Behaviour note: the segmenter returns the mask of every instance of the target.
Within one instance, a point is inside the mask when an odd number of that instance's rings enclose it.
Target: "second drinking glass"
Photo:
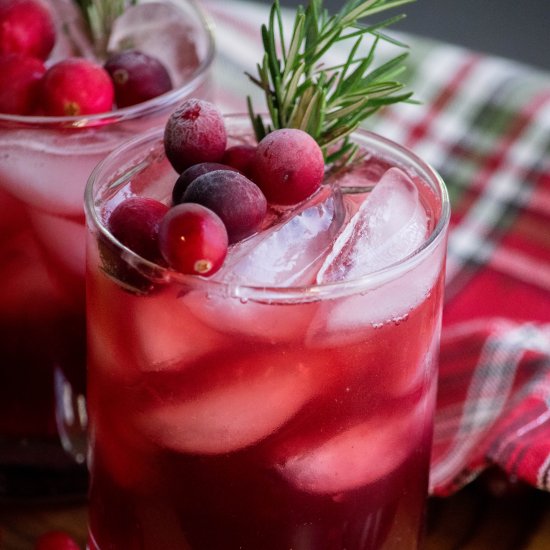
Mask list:
[[[213,38],[209,23],[200,9],[191,0],[163,0],[155,3],[136,2],[125,14],[112,37],[119,47],[133,46],[160,58],[168,70],[174,86],[171,91],[139,104],[100,114],[81,116],[26,116],[0,114],[0,210],[0,274],[2,281],[0,302],[0,498],[39,497],[83,493],[86,487],[85,460],[86,411],[84,398],[85,360],[84,277],[85,231],[82,198],[86,180],[95,165],[121,142],[162,124],[177,105],[188,95],[210,97],[209,73],[214,53]],[[75,16],[77,3],[67,0],[51,0],[48,4],[55,17],[58,40],[48,64],[73,55],[91,55],[89,50],[81,51],[83,35]]]

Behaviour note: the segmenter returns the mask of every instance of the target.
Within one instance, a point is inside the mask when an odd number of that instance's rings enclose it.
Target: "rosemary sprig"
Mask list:
[[[84,16],[95,51],[96,55],[101,58],[105,56],[110,35],[114,22],[126,9],[130,5],[136,4],[137,0],[76,0]]]
[[[311,134],[322,148],[327,162],[352,159],[356,151],[348,136],[368,117],[385,105],[411,100],[412,92],[401,92],[404,86],[397,78],[404,69],[405,52],[374,68],[376,49],[381,39],[403,48],[407,46],[383,33],[386,28],[402,19],[405,15],[398,15],[369,26],[361,23],[366,17],[409,3],[415,0],[348,0],[336,15],[330,16],[323,6],[323,0],[309,0],[307,7],[298,6],[289,42],[285,42],[283,21],[279,0],[274,0],[267,25],[262,25],[263,59],[257,66],[257,76],[247,75],[264,93],[270,119],[267,123],[255,111],[250,97],[248,97],[248,109],[258,141],[275,129],[289,127],[301,129]],[[345,62],[336,66],[325,66],[324,56],[333,45],[347,40],[351,42],[350,50]],[[366,55],[359,56],[358,52],[367,37],[372,42]]]

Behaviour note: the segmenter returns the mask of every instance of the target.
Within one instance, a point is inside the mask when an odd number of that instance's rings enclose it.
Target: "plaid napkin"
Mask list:
[[[446,295],[440,366],[440,377],[431,478],[432,495],[450,495],[493,463],[502,467],[509,475],[550,491],[550,75],[507,60],[486,56],[451,45],[399,34],[411,49],[407,82],[423,105],[396,105],[368,120],[367,127],[414,150],[438,170],[448,185],[453,209],[449,242]],[[260,94],[243,74],[244,70],[255,74],[255,65],[260,59],[259,25],[267,21],[268,5],[232,0],[203,2],[215,23],[218,53],[214,74],[218,102],[225,111],[244,111],[247,93],[262,107]],[[382,57],[396,53],[389,44],[381,49]],[[344,53],[336,50],[335,60]]]

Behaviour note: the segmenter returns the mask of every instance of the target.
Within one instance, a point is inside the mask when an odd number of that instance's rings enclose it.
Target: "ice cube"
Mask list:
[[[417,190],[410,178],[398,168],[388,170],[336,241],[332,250],[318,273],[317,282],[322,283],[359,278],[411,255],[427,237],[428,219],[420,201]],[[311,347],[328,347],[362,341],[366,328],[392,322],[400,322],[432,292],[437,292],[437,281],[443,270],[445,243],[443,239],[426,257],[417,256],[404,268],[385,275],[374,276],[363,292],[325,302],[320,306],[309,328],[308,343]]]
[[[129,137],[128,133],[122,132],[118,133],[104,132],[91,128],[75,132],[66,132],[55,130],[48,132],[42,129],[32,130],[22,130],[16,129],[0,133],[0,150],[2,150],[2,162],[0,162],[0,179],[2,187],[18,199],[38,209],[67,216],[81,216],[83,193],[88,176],[100,160],[113,149],[115,143]]]
[[[398,168],[391,168],[382,177],[336,241],[330,254],[319,271],[317,278],[317,283],[325,283],[355,279],[390,265],[406,257],[421,245],[426,236],[428,220],[424,209],[420,201],[418,190],[410,177]]]
[[[315,394],[321,384],[320,369],[315,369],[315,360],[299,354],[279,351],[275,352],[265,352],[228,358],[227,364],[219,365],[220,372],[213,374],[209,385],[208,373],[202,373],[205,379],[201,384],[209,386],[192,392],[176,403],[155,404],[145,409],[137,418],[138,429],[159,445],[181,452],[199,454],[216,454],[233,452],[251,445],[267,437],[294,416]]]
[[[315,317],[318,303],[305,303],[285,304],[267,303],[214,293],[209,294],[199,290],[195,290],[188,293],[184,298],[185,303],[192,314],[204,324],[222,333],[251,340],[267,342],[271,344],[303,341],[311,320]]]
[[[43,247],[47,255],[64,268],[69,273],[83,282],[85,273],[85,246],[86,230],[83,221],[79,218],[73,219],[49,214],[38,210],[30,211],[31,220],[37,239]],[[83,293],[83,288],[79,288],[80,292]]]
[[[323,302],[317,310],[308,329],[307,345],[312,348],[327,348],[357,343],[364,341],[366,331],[389,323],[398,324],[405,322],[409,314],[433,293],[440,292],[437,286],[443,273],[445,241],[442,241],[436,251],[422,260],[409,270],[397,274],[395,278],[381,283],[361,293],[356,293],[352,296]]]
[[[42,254],[31,231],[27,230],[10,236],[2,244],[0,251],[0,277],[2,281],[0,288],[0,300],[3,321],[7,323],[14,322],[31,324],[39,320],[43,323],[52,316],[52,309],[58,307],[55,297],[57,291],[48,276],[47,266],[44,262]]]
[[[92,267],[87,277],[86,286],[90,302],[87,313],[88,363],[93,366],[94,372],[100,372],[111,379],[113,383],[123,386],[135,384],[139,376],[139,371],[133,361],[133,350],[126,342],[124,332],[127,322],[126,312],[129,301],[134,298],[130,293],[124,290],[112,279],[106,275],[101,268],[101,259],[95,245],[87,248],[87,260]],[[116,304],[116,307],[109,308],[104,304]]]
[[[78,3],[70,0],[49,0],[49,4],[53,11],[57,29],[57,34],[54,48],[47,61],[47,65],[52,65],[57,62],[66,58],[76,56],[94,59],[94,47],[87,30],[82,11],[79,7]]]
[[[228,346],[228,339],[202,323],[190,314],[189,310],[173,288],[166,292],[154,293],[150,296],[139,298],[133,301],[132,308],[128,313],[129,325],[128,329],[129,341],[133,342],[135,354],[141,371],[157,371],[169,369],[180,369],[210,352],[218,350]]]
[[[107,370],[110,376],[119,378],[129,384],[139,379],[143,373],[162,371],[180,371],[213,351],[217,351],[231,344],[230,339],[205,326],[190,313],[182,300],[179,287],[156,288],[150,295],[138,295],[123,289],[121,285],[96,266],[101,266],[101,258],[94,246],[89,246],[87,253],[88,260],[93,267],[90,271],[87,280],[89,295],[95,298],[88,309],[90,349],[99,368]],[[107,304],[117,304],[110,309]]]
[[[390,415],[374,417],[329,437],[320,443],[309,447],[303,447],[297,452],[282,458],[278,456],[275,468],[282,476],[299,490],[316,494],[335,494],[355,489],[378,480],[389,474],[401,465],[419,442],[419,438],[423,431],[426,416],[425,407],[419,403],[413,411],[398,411]]]
[[[345,217],[345,210],[341,193],[338,187],[327,186],[323,188],[296,211],[291,213],[273,226],[234,246],[225,261],[223,270],[217,274],[216,279],[233,284],[245,284],[249,286],[287,286],[311,283],[314,276],[314,269],[328,251],[335,237],[340,230]]]
[[[171,3],[151,1],[133,5],[127,8],[125,12],[117,18],[113,26],[108,45],[108,50],[114,52],[126,49],[137,49],[162,61],[169,73],[175,87],[181,86],[197,68],[200,62],[197,48],[204,47],[196,28],[191,23],[191,13],[184,13],[182,9]]]

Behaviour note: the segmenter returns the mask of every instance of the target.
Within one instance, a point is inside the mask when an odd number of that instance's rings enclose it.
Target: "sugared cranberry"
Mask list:
[[[178,173],[182,173],[189,166],[203,162],[219,162],[225,152],[227,137],[224,122],[221,112],[212,103],[202,100],[192,98],[185,101],[169,118],[165,127],[164,140],[166,155],[171,164]]]
[[[35,550],[80,550],[80,548],[76,541],[68,534],[62,531],[51,531],[40,536],[35,543]]]
[[[265,216],[267,208],[267,201],[258,186],[237,171],[217,170],[200,176],[191,183],[183,195],[183,202],[201,204],[216,213],[225,225],[228,235],[229,243],[234,243],[256,232]]]
[[[112,109],[114,97],[114,88],[110,76],[103,67],[92,61],[82,58],[68,58],[50,67],[42,79],[41,92],[42,106],[46,115],[57,116],[74,116],[107,112]]]
[[[9,114],[26,115],[30,114],[33,110],[37,97],[40,80],[46,71],[46,69],[42,61],[36,58],[27,57],[19,54],[7,54],[0,57],[0,112]]]
[[[178,205],[172,208],[164,218],[160,226],[159,241],[161,251],[168,264],[176,270],[186,274],[209,276],[215,273],[222,265],[227,253],[228,243],[227,232],[223,223],[214,212],[198,204],[189,203]]]
[[[41,0],[0,0],[0,54],[15,53],[44,60],[48,57],[55,43],[55,27],[52,15],[47,5]]]
[[[113,211],[108,220],[108,227],[115,238],[128,248],[144,258],[157,263],[161,257],[158,241],[160,222],[169,210],[168,206],[154,199],[143,197],[132,197],[119,204]]]
[[[125,107],[137,104],[153,98],[165,93],[172,89],[172,82],[169,74],[164,65],[156,58],[137,50],[128,50],[113,55],[106,62],[104,66],[112,78],[114,85],[116,103],[118,107]]]
[[[179,204],[182,200],[183,195],[188,186],[198,177],[206,173],[218,170],[238,171],[234,168],[220,163],[208,162],[204,162],[193,165],[186,169],[177,179],[172,192],[172,198],[173,204]]]
[[[251,167],[251,177],[263,192],[269,202],[281,205],[293,205],[305,199],[317,190],[321,184],[324,176],[324,160],[322,151],[316,141],[307,133],[298,129],[280,129],[270,133],[259,142]]]
[[[248,176],[249,174],[251,164],[256,152],[256,146],[247,144],[242,144],[233,146],[227,148],[222,158],[222,163],[234,167],[242,173]]]

